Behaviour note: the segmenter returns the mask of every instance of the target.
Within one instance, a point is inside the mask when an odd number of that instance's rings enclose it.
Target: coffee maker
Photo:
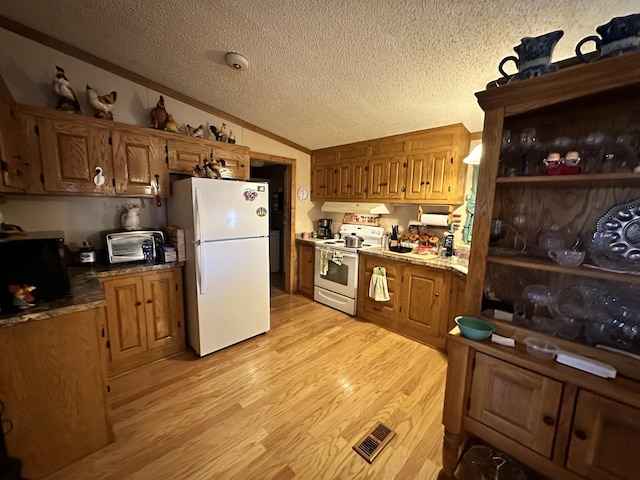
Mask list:
[[[332,219],[318,219],[318,238],[325,239],[332,238],[332,233],[331,229],[332,225]]]

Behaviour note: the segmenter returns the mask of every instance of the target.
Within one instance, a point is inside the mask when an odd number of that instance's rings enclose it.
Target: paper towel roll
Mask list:
[[[449,221],[448,219],[448,215],[444,214],[422,214],[420,220],[422,224],[434,226],[448,226]]]

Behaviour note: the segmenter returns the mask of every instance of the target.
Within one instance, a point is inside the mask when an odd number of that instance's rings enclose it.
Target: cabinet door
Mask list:
[[[297,245],[298,267],[298,273],[297,286],[298,293],[302,294],[310,298],[313,298],[314,292],[314,272],[315,250],[314,246],[298,243]]]
[[[368,166],[369,170],[369,188],[367,194],[367,198],[372,199],[386,199],[403,198],[405,186],[405,173],[406,173],[404,157],[391,157],[389,158],[380,158],[369,160]]]
[[[391,330],[396,330],[401,308],[402,294],[402,263],[366,255],[359,255],[359,262],[358,292],[357,305],[357,315]],[[386,271],[387,284],[390,298],[389,301],[377,301],[369,296],[369,287],[374,267],[384,267]]]
[[[350,160],[338,165],[334,172],[338,172],[335,175],[336,183],[335,190],[337,199],[351,200],[356,199],[361,199],[366,197],[367,186],[366,177],[366,159]]]
[[[109,145],[110,133],[110,128],[90,124],[84,121],[70,121],[40,117],[38,123],[45,184],[45,190],[49,192],[86,193],[113,194],[113,167],[111,146]],[[102,170],[102,174],[105,178],[104,184],[100,186],[95,185],[93,179],[99,166]]]
[[[476,353],[468,414],[472,418],[495,430],[501,434],[547,457],[551,456],[562,390],[561,383],[546,377],[512,365],[481,353]]]
[[[145,319],[144,294],[142,279],[137,276],[110,279],[103,282],[107,304],[107,320],[111,353],[111,357],[114,363],[139,355],[147,350],[147,329]]]
[[[366,198],[367,194],[368,179],[367,176],[367,163],[366,159],[354,160],[351,165],[352,177],[351,183],[352,187],[350,195],[350,198],[361,199]]]
[[[212,153],[214,161],[220,159],[225,160],[225,166],[219,170],[223,178],[231,178],[245,180],[249,179],[250,175],[250,161],[249,148],[244,146],[228,144],[217,145],[213,141]]]
[[[576,407],[572,434],[567,459],[567,467],[586,478],[596,480],[634,480],[639,478],[638,465],[638,445],[640,445],[640,410],[629,407],[586,391],[580,391]]]
[[[421,342],[440,348],[444,347],[447,330],[446,305],[446,292],[448,272],[436,270],[427,267],[415,266],[405,266],[403,276],[403,311],[398,328],[400,332]]]
[[[22,128],[14,103],[0,96],[0,191],[15,192],[24,192],[27,187],[27,160],[24,148],[24,141],[22,133]]]
[[[205,160],[210,160],[212,154],[211,147],[203,142],[177,140],[169,139],[167,142],[167,148],[169,171],[172,173],[178,173],[191,174],[193,169],[197,165],[203,166]]]
[[[408,156],[407,185],[405,196],[406,199],[418,199],[436,201],[444,201],[448,200],[451,188],[450,181],[451,152],[447,150],[438,152],[427,152],[420,154]]]
[[[466,275],[452,272],[451,275],[451,280],[449,302],[448,308],[447,325],[446,329],[449,331],[455,326],[454,320],[456,316],[463,315],[465,311],[464,298],[464,294],[466,286]]]
[[[335,198],[337,189],[335,183],[335,177],[337,174],[337,169],[332,165],[323,164],[314,166],[312,173],[312,194],[313,200],[322,200]]]
[[[142,278],[144,294],[147,343],[149,350],[178,342],[182,340],[181,332],[182,328],[181,315],[177,308],[176,301],[178,293],[178,287],[172,271],[162,271],[145,274]]]
[[[165,141],[152,135],[120,129],[112,131],[114,168],[116,184],[116,193],[131,195],[158,195],[157,187],[159,186],[161,196],[169,196],[169,176],[166,162]]]

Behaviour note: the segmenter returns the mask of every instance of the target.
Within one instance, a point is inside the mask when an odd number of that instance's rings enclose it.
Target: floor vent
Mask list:
[[[386,445],[392,440],[396,433],[381,423],[379,423],[372,431],[368,433],[357,443],[353,447],[354,450],[370,463],[372,463]]]

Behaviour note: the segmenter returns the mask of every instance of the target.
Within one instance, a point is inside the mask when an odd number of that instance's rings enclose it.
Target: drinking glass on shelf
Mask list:
[[[496,246],[497,242],[506,236],[507,231],[507,227],[505,223],[502,219],[494,219],[491,221],[490,234],[490,246]]]

